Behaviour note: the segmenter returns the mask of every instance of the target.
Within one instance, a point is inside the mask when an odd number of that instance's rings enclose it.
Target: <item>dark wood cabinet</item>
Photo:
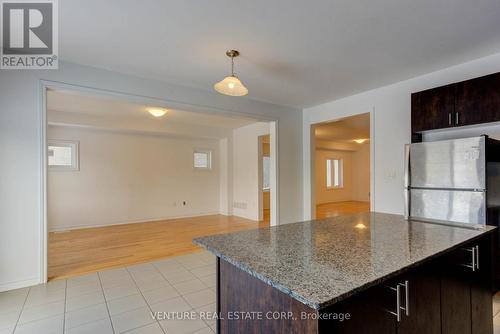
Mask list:
[[[336,312],[349,312],[352,316],[351,321],[343,323],[332,323],[335,330],[331,333],[358,333],[437,334],[489,334],[493,332],[492,294],[491,290],[492,248],[493,238],[484,237],[427,264],[418,267],[382,285],[372,288],[368,291],[337,306]],[[396,289],[399,284],[399,296],[400,316],[398,322],[397,311],[397,298]]]
[[[325,314],[349,314],[349,320],[339,321],[326,319],[319,322],[319,333],[352,334],[352,333],[367,334],[378,333],[393,334],[397,334],[397,326],[395,316],[387,311],[391,310],[395,311],[396,306],[395,299],[395,293],[390,290],[388,286],[383,285],[371,288],[329,308],[321,311]]]
[[[492,294],[491,290],[492,246],[494,240],[491,234],[482,237],[394,277],[353,295],[331,306],[317,310],[311,308],[251,275],[223,260],[218,259],[217,309],[222,318],[218,319],[218,333],[255,333],[320,334],[324,333],[347,334],[370,334],[374,333],[395,334],[457,334],[493,334]],[[233,313],[285,314],[291,316],[275,318],[231,318],[226,316]]]
[[[412,134],[419,133],[424,131],[454,127],[487,123],[500,121],[500,73],[495,73],[490,75],[417,92],[411,95],[411,110]]]
[[[461,82],[456,84],[455,109],[455,122],[457,126],[468,125],[500,121],[500,72],[499,73]]]
[[[485,334],[493,332],[493,325],[491,320],[493,316],[492,306],[491,275],[491,238],[485,238],[460,248],[443,258],[441,269],[441,302],[442,334],[460,333]]]
[[[418,334],[422,333],[431,334],[437,334],[441,333],[441,325],[440,314],[441,310],[440,299],[440,293],[441,289],[439,275],[435,275],[438,273],[438,266],[434,264],[425,265],[418,269],[413,271],[405,277],[405,281],[408,281],[409,309],[408,316],[404,316],[398,324],[398,333],[403,334]]]
[[[448,85],[441,87],[435,88],[412,94],[411,99],[411,105],[412,111],[411,116],[412,132],[418,132],[440,128],[448,127],[453,125],[455,85]]]

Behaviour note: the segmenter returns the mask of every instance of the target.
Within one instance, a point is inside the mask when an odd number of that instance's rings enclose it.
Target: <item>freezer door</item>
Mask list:
[[[486,197],[485,192],[467,191],[459,191],[419,189],[410,189],[410,216],[416,218],[422,218],[434,220],[440,220],[463,223],[479,224],[484,225],[486,214]]]
[[[410,187],[433,188],[458,189],[486,189],[485,165],[485,137],[477,137],[442,141],[418,143],[410,145]]]

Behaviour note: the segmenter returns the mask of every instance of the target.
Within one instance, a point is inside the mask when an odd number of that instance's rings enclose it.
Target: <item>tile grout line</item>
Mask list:
[[[26,304],[30,291],[31,293],[31,288],[32,287],[28,288],[28,291],[24,300],[22,307],[15,325],[12,331],[12,333],[16,333],[15,332],[19,323],[19,321],[24,310],[24,308]]]
[[[202,284],[212,291],[213,291],[211,287],[206,286],[206,284],[195,274],[188,268],[182,264],[183,263],[177,262],[188,271],[199,280],[203,283]],[[212,329],[212,328],[209,323],[205,320],[202,321],[207,325],[207,326],[211,331]],[[208,263],[206,266],[212,265],[216,265],[212,263],[213,264]],[[194,267],[190,269],[194,269],[202,267],[202,266],[198,267]],[[207,304],[199,307],[203,307],[211,304]],[[214,259],[210,259],[211,262]],[[175,260],[176,262],[178,261],[176,260]],[[202,277],[207,277],[205,276],[204,276]],[[215,291],[214,294],[216,293]],[[208,274],[207,276],[209,276]]]
[[[175,261],[190,273],[198,280],[208,289],[212,290],[210,287],[206,286],[206,284],[202,281],[201,281],[199,277],[195,274],[188,268],[181,263],[174,259]],[[188,301],[184,298],[183,294],[182,294],[174,287],[175,290],[178,291],[181,296],[181,297],[187,304],[191,306]],[[207,328],[209,328],[211,331],[211,326],[203,319],[200,319],[206,324]],[[210,304],[206,304],[206,305],[199,306],[202,307]],[[192,311],[196,309],[192,307]],[[196,291],[192,293],[195,293],[200,291]],[[194,268],[190,268],[192,269],[196,269],[196,267]],[[207,264],[207,266],[209,265],[211,264]]]
[[[144,295],[137,283],[134,277],[130,272],[128,269],[128,267],[125,267],[126,272],[127,271],[135,285],[141,295],[147,306],[150,311],[150,315],[154,314],[153,313],[153,311],[147,300]],[[155,318],[154,320],[158,325],[163,333],[167,334],[163,329],[158,320],[158,319]],[[141,326],[130,330],[132,330],[144,327],[149,325],[150,324],[143,326]],[[156,271],[157,270],[155,266],[153,264],[153,269],[154,267]],[[163,276],[163,275],[161,276],[165,279]]]
[[[177,289],[175,287],[173,284],[171,284],[172,288],[179,293],[180,298],[182,298],[190,307],[191,308],[190,311],[194,311],[196,309],[191,306],[191,305],[184,297],[182,293]],[[197,276],[193,274],[190,270],[176,260],[175,259],[173,260],[183,268],[193,275],[195,278],[199,280]],[[168,280],[158,268],[153,264],[153,266],[168,283],[170,284],[170,282]],[[201,319],[199,319],[203,321],[207,327],[208,328],[211,330],[211,328],[210,326],[205,320]],[[200,280],[200,281],[205,287],[205,284]],[[160,328],[161,327],[163,331],[163,329],[160,324]],[[188,281],[183,281],[185,282],[189,281],[187,280]],[[181,283],[183,282],[178,282]]]
[[[63,319],[63,334],[66,332],[65,324],[66,322],[66,310],[67,294],[67,290],[68,282],[69,281],[65,280],[65,287],[64,302]]]
[[[97,272],[97,276],[99,281],[99,284],[101,288],[101,293],[103,294],[104,302],[105,305],[107,310],[108,316],[109,321],[110,321],[112,332],[115,334],[115,331],[113,323],[111,317],[108,305],[106,296],[104,292],[104,288],[103,288],[101,279],[100,274],[100,272]]]

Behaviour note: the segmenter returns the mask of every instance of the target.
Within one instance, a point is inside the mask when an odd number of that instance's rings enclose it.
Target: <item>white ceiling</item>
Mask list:
[[[356,139],[370,139],[370,113],[365,114],[363,114],[345,118],[337,121],[320,124],[315,127],[315,139],[318,140],[352,143]]]
[[[176,110],[167,108],[168,112],[164,116],[157,118],[148,113],[146,109],[157,107],[153,105],[143,105],[108,97],[91,95],[68,91],[49,90],[47,94],[47,108],[49,112],[49,124],[89,125],[101,128],[108,128],[112,129],[118,127],[124,130],[135,130],[135,131],[182,135],[193,137],[222,138],[226,137],[230,130],[254,123],[256,120],[248,118],[224,116],[206,113],[200,113]]]
[[[376,1],[328,0],[263,0],[241,1],[218,0],[204,1],[169,0],[106,0],[65,0],[59,2],[60,18],[60,56],[63,60],[210,90],[213,84],[228,74],[230,63],[224,53],[228,49],[238,49],[243,55],[236,60],[236,72],[250,90],[250,98],[299,107],[309,106],[402,80],[500,51],[500,0],[380,0]]]

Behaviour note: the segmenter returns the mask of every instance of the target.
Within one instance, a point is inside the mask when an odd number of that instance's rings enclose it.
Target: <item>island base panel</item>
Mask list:
[[[259,334],[263,333],[284,334],[311,334],[318,333],[317,311],[300,302],[271,286],[252,276],[226,261],[217,258],[218,266],[217,281],[217,309],[222,318],[217,321],[218,334]],[[235,317],[243,317],[238,319]],[[302,319],[305,317],[310,319]]]

